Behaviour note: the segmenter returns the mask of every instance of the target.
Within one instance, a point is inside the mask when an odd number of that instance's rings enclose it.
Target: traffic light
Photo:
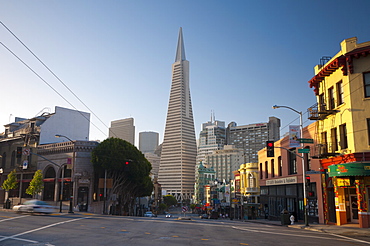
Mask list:
[[[22,156],[22,150],[23,152],[22,147],[17,147],[16,156],[17,158],[21,158]]]
[[[274,157],[274,141],[266,141],[267,155],[267,157]]]
[[[309,186],[310,184],[310,176],[306,176],[305,179],[306,177],[306,185]]]
[[[129,171],[132,161],[130,160],[125,160],[124,165],[124,171]]]

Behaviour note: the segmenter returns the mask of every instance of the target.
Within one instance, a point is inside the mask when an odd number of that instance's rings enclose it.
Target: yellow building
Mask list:
[[[370,227],[370,213],[368,212],[370,187],[370,69],[370,42],[357,43],[357,38],[353,37],[340,42],[341,49],[333,58],[323,57],[320,65],[315,66],[315,76],[309,81],[310,87],[314,87],[314,92],[317,97],[317,104],[309,109],[310,119],[317,121],[316,152],[316,157],[320,159],[322,168],[326,170],[327,174],[323,183],[324,197],[324,214],[327,223],[334,222],[338,225],[349,223],[359,223],[359,227]]]
[[[248,219],[255,219],[257,216],[257,211],[260,205],[259,198],[260,190],[259,186],[258,173],[258,163],[248,163],[240,165],[239,171],[240,175],[240,187],[241,199],[243,203],[244,215],[248,217]]]

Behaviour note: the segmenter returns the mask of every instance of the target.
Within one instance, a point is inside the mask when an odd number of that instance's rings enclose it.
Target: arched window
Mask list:
[[[256,181],[252,173],[249,173],[248,178],[249,189],[250,188],[255,188],[256,186]]]
[[[45,178],[55,178],[56,176],[56,174],[54,168],[50,167],[49,167],[45,173]]]
[[[268,166],[268,161],[266,161],[265,164],[265,177],[266,179],[269,177],[268,173],[269,175]]]
[[[275,177],[275,166],[274,159],[271,159],[271,177]]]
[[[278,158],[278,176],[282,176],[283,168],[282,163],[282,159],[280,155]]]

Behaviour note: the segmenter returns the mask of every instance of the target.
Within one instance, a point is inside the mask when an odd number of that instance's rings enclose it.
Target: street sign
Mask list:
[[[323,172],[311,170],[310,171],[306,171],[305,174],[320,174]]]
[[[185,212],[189,209],[185,206],[182,207],[182,212]]]
[[[23,151],[23,155],[28,156],[30,155],[30,149],[26,149],[26,147]]]
[[[28,167],[28,160],[24,160],[23,163],[22,167],[24,168],[22,169],[27,169]]]
[[[298,153],[310,153],[310,149],[302,148],[303,149],[298,149]]]
[[[311,143],[312,144],[313,143],[313,139],[303,138],[298,138],[300,139],[296,139],[301,143]]]

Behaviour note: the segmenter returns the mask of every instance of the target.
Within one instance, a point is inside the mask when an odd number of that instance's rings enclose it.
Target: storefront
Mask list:
[[[261,186],[261,203],[267,218],[271,220],[280,220],[282,211],[287,210],[291,214],[295,216],[296,220],[304,220],[303,190],[302,183],[297,183],[297,176],[293,176],[288,178],[272,179],[266,181],[266,186]],[[316,187],[316,183],[310,183],[307,188],[308,216],[309,223],[318,223],[318,207]]]
[[[328,171],[329,179],[331,176],[334,187],[335,201],[336,221],[337,225],[341,225],[349,223],[358,223],[361,228],[370,228],[370,214],[368,213],[370,182],[370,162],[350,162],[352,163],[337,164],[328,166]]]

